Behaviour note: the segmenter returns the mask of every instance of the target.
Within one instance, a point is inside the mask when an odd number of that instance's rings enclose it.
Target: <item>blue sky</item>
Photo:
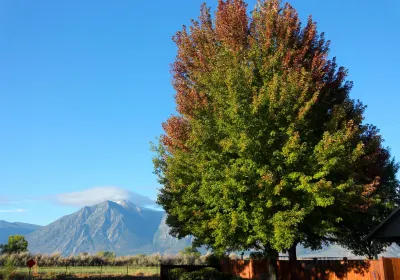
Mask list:
[[[0,156],[0,220],[28,222],[44,225],[87,204],[92,204],[103,199],[129,198],[140,204],[148,204],[150,199],[156,199],[158,184],[154,175],[149,144],[162,132],[161,123],[174,113],[173,89],[170,83],[169,65],[173,60],[177,50],[170,37],[184,24],[189,25],[190,19],[198,16],[201,0],[144,1],[60,0],[2,0],[0,4]],[[398,114],[400,70],[399,35],[400,3],[395,0],[387,0],[379,3],[359,0],[349,1],[292,0],[292,4],[298,11],[303,22],[310,13],[331,42],[331,55],[337,56],[339,64],[350,69],[350,78],[355,84],[351,97],[361,99],[368,107],[365,120],[378,126],[394,156],[400,159],[400,126]],[[212,0],[207,2],[213,9],[218,1]],[[254,8],[255,0],[246,2]]]

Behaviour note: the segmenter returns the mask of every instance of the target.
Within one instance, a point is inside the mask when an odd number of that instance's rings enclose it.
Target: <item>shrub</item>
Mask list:
[[[176,269],[172,269],[169,273],[169,280],[180,280],[181,276],[186,273],[188,273],[182,268],[174,268]]]
[[[231,277],[220,272],[214,268],[213,268],[207,267],[209,268],[205,268],[198,271],[188,272],[183,271],[179,271],[176,273],[181,273],[179,276],[179,280],[227,280],[231,279]],[[177,280],[177,278],[171,278],[169,279]]]
[[[106,251],[101,251],[96,254],[96,255],[103,258],[107,258],[112,259],[116,257],[116,254],[114,252]]]
[[[13,259],[7,259],[5,262],[3,267],[1,268],[0,273],[1,274],[3,279],[8,280],[13,279],[15,275],[16,271],[16,269],[12,260]]]

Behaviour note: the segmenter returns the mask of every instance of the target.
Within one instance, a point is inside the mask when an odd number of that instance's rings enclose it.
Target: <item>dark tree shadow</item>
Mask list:
[[[309,261],[297,261],[297,264],[295,270],[292,270],[292,279],[328,279],[330,275],[334,274],[337,278],[342,279],[347,279],[348,274],[353,273],[362,276],[367,275],[370,271],[370,262],[366,261],[358,260],[354,260],[350,261],[346,260],[311,260]]]
[[[331,267],[327,267],[327,272],[331,272],[335,274],[338,278],[346,278],[348,274],[352,272],[358,275],[364,276],[370,272],[370,269],[371,265],[369,261],[358,260],[351,261],[345,260],[343,261],[338,262],[333,266],[330,268]]]

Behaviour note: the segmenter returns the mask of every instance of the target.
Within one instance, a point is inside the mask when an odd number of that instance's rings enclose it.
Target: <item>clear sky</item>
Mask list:
[[[92,204],[104,199],[131,199],[138,204],[146,205],[156,198],[158,185],[153,170],[149,145],[162,132],[161,123],[175,111],[169,66],[177,51],[170,37],[199,14],[200,0],[139,1],[129,0],[108,1],[98,0],[1,0],[0,8],[0,220],[28,222],[44,225],[87,204]],[[400,86],[400,5],[398,0],[369,1],[359,0],[348,1],[292,0],[292,4],[298,11],[303,22],[310,13],[331,42],[331,56],[337,56],[339,64],[350,69],[350,78],[355,84],[351,97],[361,99],[368,107],[365,120],[378,126],[394,156],[400,159],[400,127],[399,118]],[[210,0],[208,4],[215,9],[218,0]],[[255,0],[250,0],[249,8],[254,7]]]

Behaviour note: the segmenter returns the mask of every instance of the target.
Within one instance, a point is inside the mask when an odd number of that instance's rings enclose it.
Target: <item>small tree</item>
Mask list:
[[[0,249],[2,250],[2,254],[10,254],[24,252],[28,250],[28,243],[24,237],[25,236],[19,235],[10,235],[8,239],[8,243],[4,245],[0,245]]]

